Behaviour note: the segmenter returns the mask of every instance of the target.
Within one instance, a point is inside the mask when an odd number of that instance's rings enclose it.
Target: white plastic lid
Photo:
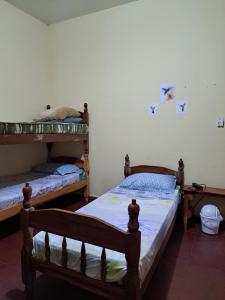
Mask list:
[[[217,206],[210,204],[206,204],[208,205],[204,205],[201,210],[201,213],[200,213],[203,217],[216,218],[220,216],[220,212],[218,208],[217,207]]]

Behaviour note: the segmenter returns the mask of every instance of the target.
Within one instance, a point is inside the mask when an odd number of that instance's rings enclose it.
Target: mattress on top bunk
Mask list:
[[[29,182],[32,187],[32,198],[57,190],[66,186],[80,181],[84,177],[83,173],[79,174],[75,173],[63,175],[57,175],[42,173],[32,172],[28,172],[28,173],[17,175],[8,176],[0,177],[0,209],[4,209],[10,207],[19,203],[23,201],[23,197],[22,190],[26,182]]]
[[[88,132],[88,128],[87,124],[79,123],[63,123],[55,122],[57,123],[41,122],[28,122],[30,123],[24,122],[15,123],[7,122],[0,122],[0,134],[7,134],[5,135],[14,134],[85,134]]]
[[[127,232],[128,214],[128,206],[134,196],[137,200],[137,202],[140,206],[140,212],[139,219],[141,235],[141,254],[139,266],[140,279],[142,284],[145,277],[148,272],[174,218],[179,201],[179,193],[177,189],[168,194],[162,192],[158,193],[145,192],[115,188],[77,211],[80,213],[93,216],[101,219]],[[107,267],[107,272],[106,281],[120,283],[126,272],[126,261],[123,254],[112,250],[106,249]],[[86,258],[87,262],[86,269],[86,275],[96,279],[100,279],[101,269],[101,254],[102,248],[90,244],[86,244]],[[68,260],[68,267],[79,272],[80,268],[80,256],[81,242],[67,238]],[[50,259],[54,264],[61,265],[62,245],[62,237],[54,234],[49,234],[51,254]],[[45,232],[42,231],[34,236],[34,244],[33,255],[40,259],[45,260]]]

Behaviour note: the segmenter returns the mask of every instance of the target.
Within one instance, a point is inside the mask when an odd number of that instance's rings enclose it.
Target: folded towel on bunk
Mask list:
[[[83,114],[82,113],[73,108],[69,107],[60,107],[56,108],[48,109],[41,113],[34,121],[40,121],[57,120],[62,120],[68,117],[79,117]]]

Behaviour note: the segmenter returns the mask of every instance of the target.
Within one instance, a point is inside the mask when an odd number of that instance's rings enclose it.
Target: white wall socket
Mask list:
[[[224,128],[224,119],[223,118],[219,118],[216,120],[216,124],[218,128]]]

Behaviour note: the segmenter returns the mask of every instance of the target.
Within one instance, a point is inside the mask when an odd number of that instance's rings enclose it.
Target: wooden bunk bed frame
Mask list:
[[[127,232],[121,230],[97,218],[74,212],[70,212],[57,209],[51,209],[35,210],[32,206],[30,199],[31,191],[32,190],[28,183],[23,190],[24,197],[23,208],[21,212],[21,225],[23,236],[23,245],[21,253],[22,260],[22,280],[25,285],[26,299],[31,300],[33,296],[33,287],[36,276],[36,270],[57,277],[84,289],[109,299],[121,299],[138,300],[142,298],[162,253],[171,234],[175,220],[175,216],[158,253],[141,287],[140,288],[139,269],[140,247],[141,234],[138,221],[139,207],[134,198],[128,208],[129,219]],[[105,248],[124,253],[127,263],[127,273],[123,281],[123,286],[118,285],[106,282],[107,266]],[[140,166],[130,167],[129,157],[126,155],[124,171],[125,176],[142,172],[150,172],[173,175],[177,176],[177,182],[182,188],[184,183],[184,165],[182,160],[179,161],[179,167],[177,172],[163,167],[148,166],[144,165]],[[85,275],[86,269],[86,255],[85,242],[102,247],[101,262],[101,280],[93,279]],[[67,268],[67,259],[68,255],[66,238],[78,240],[82,242],[81,250],[80,269],[80,273]],[[52,233],[63,236],[62,248],[61,267],[50,262],[50,258],[49,233]],[[42,230],[46,232],[45,237],[45,261],[32,257],[33,243],[32,239],[34,230]]]
[[[89,162],[88,158],[89,152],[89,134],[88,132],[84,134],[9,134],[11,135],[0,134],[0,145],[19,144],[25,144],[46,143],[48,153],[47,160],[53,162],[71,163],[71,164],[75,163],[78,167],[83,168],[86,175],[84,179],[76,183],[71,184],[60,189],[32,198],[32,205],[37,206],[51,200],[66,194],[72,192],[79,190],[83,188],[85,201],[88,202],[89,196]],[[51,152],[53,144],[57,142],[78,142],[83,141],[84,156],[84,160],[82,161],[77,159],[73,157],[67,157],[65,156],[53,158],[51,156]],[[23,206],[22,203],[20,203],[10,207],[0,210],[0,221],[4,220],[17,214],[20,212]],[[84,105],[83,120],[85,124],[89,125],[89,121],[88,106],[86,102]],[[48,105],[48,110],[50,107]]]

